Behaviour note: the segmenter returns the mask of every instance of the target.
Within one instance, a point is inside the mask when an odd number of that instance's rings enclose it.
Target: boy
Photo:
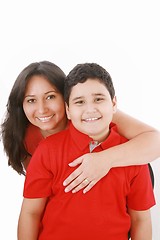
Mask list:
[[[98,240],[128,240],[128,233],[131,227],[131,238],[135,240],[143,239],[147,240],[151,240],[151,226],[150,209],[155,203],[150,176],[147,165],[139,166],[112,168],[110,172],[93,187],[93,190],[84,195],[81,190],[75,194],[70,193],[65,193],[62,183],[72,170],[69,168],[68,163],[82,154],[89,152],[97,152],[115,145],[122,144],[128,140],[121,136],[117,132],[116,126],[111,123],[113,114],[116,110],[116,101],[115,92],[111,78],[107,71],[99,65],[92,63],[78,64],[69,74],[65,83],[65,96],[67,116],[71,121],[67,129],[59,133],[49,137],[40,144],[36,151],[28,168],[24,189],[24,199],[19,220],[18,233],[19,240],[52,240]],[[84,182],[90,182],[87,178]]]

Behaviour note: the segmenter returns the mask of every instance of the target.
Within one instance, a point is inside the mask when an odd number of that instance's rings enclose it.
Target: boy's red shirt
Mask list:
[[[85,194],[80,191],[75,194],[64,192],[63,181],[74,169],[69,167],[68,163],[85,153],[89,152],[89,144],[92,139],[78,131],[70,124],[68,129],[57,134],[50,136],[40,143],[28,167],[24,190],[24,197],[29,198],[40,198],[49,197],[42,220],[40,229],[39,240],[86,240],[90,239],[95,240],[127,240],[130,227],[130,217],[127,211],[127,207],[139,211],[148,209],[155,204],[151,181],[147,165],[139,166],[124,167],[114,168],[94,186],[92,190]],[[128,140],[118,134],[115,125],[111,125],[111,131],[109,137],[102,143],[94,149],[94,152],[98,152],[113,146],[126,142]]]

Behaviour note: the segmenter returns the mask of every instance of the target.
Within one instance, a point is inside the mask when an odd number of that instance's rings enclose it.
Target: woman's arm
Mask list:
[[[30,199],[24,198],[22,205],[21,212],[19,217],[18,228],[18,240],[37,240],[38,238],[39,228],[41,219],[46,203],[47,198]]]
[[[130,140],[124,144],[117,146],[116,146],[111,150],[112,154],[110,154],[110,158],[112,155],[111,166],[114,167],[124,166],[137,165],[146,164],[160,157],[160,132],[156,129],[130,116],[126,114],[119,110],[118,110],[116,114],[114,115],[113,122],[117,124],[119,133],[124,136]],[[113,154],[113,150],[114,148],[114,152]]]
[[[125,166],[145,164],[150,162],[154,160],[160,156],[160,132],[154,128],[118,110],[113,119],[113,122],[117,124],[119,132],[131,141],[118,145],[98,153],[89,153],[82,156],[74,160],[69,166],[74,167],[80,164],[80,166],[64,181],[65,191],[67,192],[73,190],[73,192],[76,192],[83,188],[84,188],[83,192],[85,193],[91,189],[101,178],[105,176],[112,167],[116,167]],[[87,179],[87,181],[83,180]]]
[[[142,134],[148,132],[158,132],[156,129],[141,121],[119,110],[117,110],[117,111],[113,116],[112,122],[113,122],[117,125],[118,129],[118,132],[122,135],[128,139],[132,139],[136,137],[137,135]]]

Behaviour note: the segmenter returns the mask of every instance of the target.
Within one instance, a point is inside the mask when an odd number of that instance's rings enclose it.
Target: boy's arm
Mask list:
[[[151,217],[150,210],[141,211],[137,211],[130,209],[128,209],[128,212],[131,218],[131,228],[130,232],[131,238],[133,240],[152,240],[152,232]]]
[[[37,240],[38,238],[39,228],[42,215],[46,204],[47,198],[42,198],[32,199],[24,198],[22,205],[18,223],[18,240]]]

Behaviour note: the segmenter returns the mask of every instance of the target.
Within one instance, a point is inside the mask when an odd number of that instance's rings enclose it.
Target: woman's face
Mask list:
[[[63,96],[58,91],[55,86],[50,83],[44,76],[39,75],[35,75],[30,78],[27,84],[24,98],[23,103],[23,108],[27,118],[34,125],[40,128],[43,135],[43,136],[47,136],[65,129],[67,122],[65,111],[65,108]]]

